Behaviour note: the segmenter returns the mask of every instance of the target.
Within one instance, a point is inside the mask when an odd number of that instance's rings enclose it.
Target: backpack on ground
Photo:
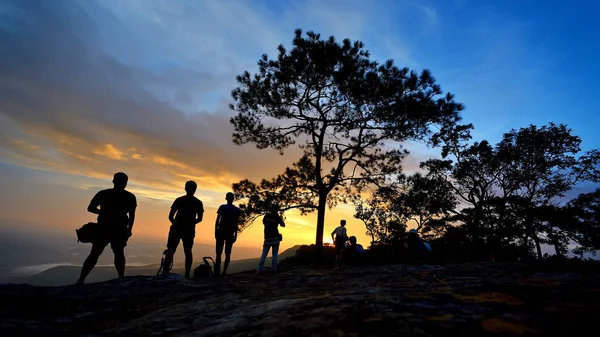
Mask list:
[[[172,258],[169,266],[165,266],[164,263],[166,259],[168,253],[168,249],[165,249],[161,258],[161,263],[156,275],[158,276],[163,270],[167,273],[172,269],[174,261],[174,258]]]
[[[213,271],[213,267],[208,260],[209,258],[212,262],[214,266],[215,263],[214,260],[210,257],[204,257],[202,258],[203,262],[194,269],[193,279],[200,279],[210,277],[214,276]]]
[[[98,238],[101,229],[99,223],[90,222],[85,224],[80,228],[76,229],[76,233],[78,242],[85,243],[93,243],[94,240]]]

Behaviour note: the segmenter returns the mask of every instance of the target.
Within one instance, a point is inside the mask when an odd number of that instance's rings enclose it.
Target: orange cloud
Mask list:
[[[40,147],[36,145],[30,143],[24,140],[20,139],[13,139],[9,141],[10,145],[25,151],[36,152],[40,150]]]
[[[111,159],[118,160],[125,160],[125,157],[123,152],[115,147],[114,145],[109,143],[110,144],[105,144],[101,147],[94,150],[93,149],[93,153],[99,155],[107,157]]]
[[[177,161],[165,157],[159,156],[154,156],[152,160],[155,164],[157,164],[167,166],[178,167],[184,169],[186,168],[186,165]]]

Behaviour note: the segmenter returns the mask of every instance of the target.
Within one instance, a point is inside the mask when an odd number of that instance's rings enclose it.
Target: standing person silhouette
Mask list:
[[[257,272],[261,272],[263,268],[265,260],[268,254],[270,249],[272,249],[272,273],[276,273],[277,269],[278,255],[279,246],[282,238],[278,230],[278,226],[285,227],[285,224],[279,214],[279,208],[277,205],[273,205],[269,213],[266,214],[263,219],[264,229],[264,238],[263,249],[259,263]]]
[[[346,220],[341,220],[339,226],[331,233],[332,241],[334,241],[336,253],[336,257],[334,270],[338,270],[340,266],[340,262],[342,254],[342,251],[345,247],[346,241],[348,240],[346,228],[345,229],[346,224]]]
[[[122,172],[114,173],[113,184],[113,188],[99,191],[92,199],[87,209],[89,213],[98,214],[97,222],[100,226],[98,236],[92,243],[92,248],[82,267],[80,276],[76,284],[83,284],[86,278],[96,264],[105,247],[110,243],[112,249],[114,254],[114,264],[120,279],[124,276],[126,261],[124,253],[124,249],[127,244],[128,238],[131,238],[137,204],[135,195],[125,190],[128,182],[128,176]]]
[[[198,185],[193,181],[187,181],[185,185],[186,195],[177,198],[172,205],[169,214],[169,220],[171,223],[167,245],[168,251],[163,266],[170,266],[172,260],[180,241],[182,241],[185,255],[185,277],[190,279],[190,272],[193,262],[192,248],[194,243],[196,225],[202,221],[204,211],[202,202],[194,196]],[[164,268],[162,273],[169,274],[169,268]]]
[[[233,244],[236,242],[237,238],[239,219],[241,214],[241,209],[232,204],[235,198],[234,193],[228,192],[225,199],[227,203],[220,206],[217,212],[217,217],[215,223],[216,254],[215,269],[215,277],[220,275],[221,256],[223,252],[223,248],[225,248],[225,258],[222,276],[225,276],[230,260]]]

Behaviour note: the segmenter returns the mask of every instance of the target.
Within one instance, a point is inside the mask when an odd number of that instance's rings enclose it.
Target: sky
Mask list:
[[[230,91],[236,87],[235,76],[246,70],[257,71],[256,63],[263,53],[274,56],[279,43],[289,47],[296,28],[314,31],[322,35],[363,41],[375,61],[394,59],[397,65],[417,70],[430,69],[444,90],[465,104],[464,121],[475,125],[474,139],[497,142],[504,132],[531,124],[566,123],[583,139],[582,149],[600,148],[597,126],[600,121],[597,79],[600,75],[599,1],[518,1],[454,0],[450,1],[268,0],[69,0],[5,0],[0,3],[0,228],[18,227],[73,236],[75,228],[95,218],[85,208],[97,190],[111,187],[112,173],[124,170],[130,177],[128,189],[139,197],[134,236],[167,241],[169,207],[176,196],[182,195],[184,182],[193,178],[199,185],[197,196],[205,203],[205,220],[198,225],[196,241],[212,244],[215,213],[233,183],[245,178],[256,180],[273,177],[298,158],[298,150],[289,149],[283,157],[273,150],[258,150],[253,145],[235,146],[231,140]],[[287,212],[283,248],[315,241],[316,213],[303,217]],[[326,213],[326,237],[342,219],[348,219],[348,235],[356,235],[361,243],[369,244],[363,224],[352,218],[352,207],[342,205]],[[439,150],[411,144],[411,155],[404,164],[406,171],[414,170],[420,161],[439,154]],[[262,243],[262,225],[258,223],[241,235],[236,245],[258,248]]]

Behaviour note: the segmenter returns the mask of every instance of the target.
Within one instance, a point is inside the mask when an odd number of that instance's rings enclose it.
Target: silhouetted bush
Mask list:
[[[309,245],[304,245],[300,246],[296,252],[295,256],[284,259],[278,263],[284,268],[288,268],[296,266],[308,266],[313,264],[315,260],[316,254],[316,246],[313,244]],[[334,263],[336,254],[334,247],[324,246],[321,254],[322,260],[328,266],[332,267]]]

